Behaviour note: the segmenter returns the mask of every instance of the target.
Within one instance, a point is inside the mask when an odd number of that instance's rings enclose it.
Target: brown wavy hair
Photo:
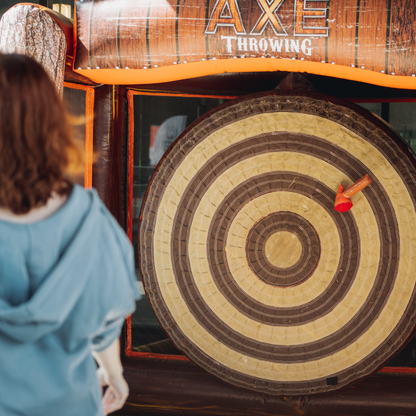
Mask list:
[[[72,190],[71,173],[78,173],[83,167],[83,153],[80,146],[73,137],[71,124],[67,113],[53,83],[41,65],[31,58],[23,55],[12,54],[8,55],[0,55],[0,207],[9,209],[16,214],[25,214],[33,208],[42,207],[54,192],[60,195],[67,195]]]

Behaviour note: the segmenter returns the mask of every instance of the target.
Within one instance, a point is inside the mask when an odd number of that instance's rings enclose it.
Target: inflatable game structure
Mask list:
[[[78,131],[86,150],[84,185],[93,186],[135,244],[138,284],[147,297],[127,321],[122,337],[125,374],[131,393],[121,415],[149,414],[190,415],[416,415],[416,347],[412,338],[416,330],[416,157],[412,149],[413,113],[416,109],[415,2],[340,0],[87,0],[75,2],[74,21],[39,5],[23,3],[11,8],[0,21],[0,52],[29,54],[45,66],[71,111],[84,117],[85,125]]]

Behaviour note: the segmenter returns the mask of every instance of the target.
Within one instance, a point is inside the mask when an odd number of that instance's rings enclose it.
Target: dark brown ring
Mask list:
[[[250,267],[257,276],[266,283],[272,285],[285,287],[299,284],[305,281],[310,277],[317,266],[320,258],[321,249],[318,235],[313,227],[306,219],[295,213],[283,211],[282,212],[270,214],[256,223],[250,231],[247,238],[246,249],[247,261]],[[268,239],[271,235],[279,231],[287,231],[296,235],[302,246],[302,251],[300,257],[296,263],[286,268],[280,268],[273,265],[267,258],[265,251],[265,246]]]
[[[315,320],[325,315],[337,305],[345,295],[353,281],[359,265],[359,233],[351,211],[345,215],[336,215],[333,209],[333,202],[335,198],[335,192],[311,178],[297,174],[282,172],[273,172],[249,179],[236,188],[225,197],[213,216],[210,227],[207,240],[207,252],[211,273],[215,277],[214,281],[217,287],[233,306],[240,312],[252,319],[262,323],[274,326],[292,326],[301,325]],[[266,305],[258,301],[243,291],[235,280],[228,266],[226,250],[226,239],[231,225],[240,209],[250,201],[265,194],[279,191],[298,193],[310,198],[314,195],[313,202],[320,205],[335,224],[343,247],[340,254],[340,259],[332,280],[322,294],[309,302],[300,306],[283,308]],[[176,273],[181,273],[186,287],[190,289],[193,284],[193,277],[185,271],[185,262],[189,264],[188,256],[183,256],[180,248],[178,254],[178,260],[175,264]],[[181,231],[185,233],[176,236],[183,241],[188,241],[187,230],[184,226]],[[192,300],[200,295],[196,292],[187,300],[192,304]],[[214,319],[214,314],[204,310],[204,315],[208,313]],[[181,208],[182,214],[186,210]],[[224,160],[225,156],[219,156]]]

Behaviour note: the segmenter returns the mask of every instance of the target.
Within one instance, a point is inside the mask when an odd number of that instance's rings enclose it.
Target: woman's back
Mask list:
[[[131,248],[123,232],[99,200],[94,191],[87,191],[76,185],[65,203],[57,212],[46,219],[32,223],[16,223],[0,220],[0,345],[6,346],[7,353],[0,356],[0,384],[2,388],[0,403],[0,414],[41,416],[49,414],[90,416],[102,414],[100,407],[101,395],[95,373],[96,367],[89,348],[100,350],[105,348],[118,337],[120,328],[126,314],[133,310],[135,281]]]
[[[0,415],[15,416],[38,416],[59,415],[96,416],[116,410],[123,405],[128,393],[128,387],[122,375],[118,338],[125,317],[134,310],[137,292],[131,243],[95,193],[73,184],[71,178],[83,171],[84,165],[82,148],[73,138],[68,116],[47,73],[37,62],[25,55],[0,55],[0,372]],[[98,378],[101,383],[109,386],[102,400]],[[93,354],[100,367],[97,373]]]
[[[32,211],[41,211],[40,215],[33,215],[33,212],[25,215],[14,215],[9,210],[0,209],[0,297],[5,300],[13,306],[19,305],[27,301],[39,287],[76,231],[76,224],[79,224],[87,209],[87,199],[77,198],[82,205],[74,207],[73,197],[68,200],[61,197],[62,205],[48,214],[46,207]],[[11,282],[5,277],[13,274],[14,278]]]

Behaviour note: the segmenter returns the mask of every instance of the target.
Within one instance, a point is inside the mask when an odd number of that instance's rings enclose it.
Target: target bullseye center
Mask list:
[[[297,235],[287,231],[278,231],[270,236],[267,240],[265,246],[265,254],[269,262],[276,267],[283,268],[289,268],[298,262],[302,253],[302,245]]]

